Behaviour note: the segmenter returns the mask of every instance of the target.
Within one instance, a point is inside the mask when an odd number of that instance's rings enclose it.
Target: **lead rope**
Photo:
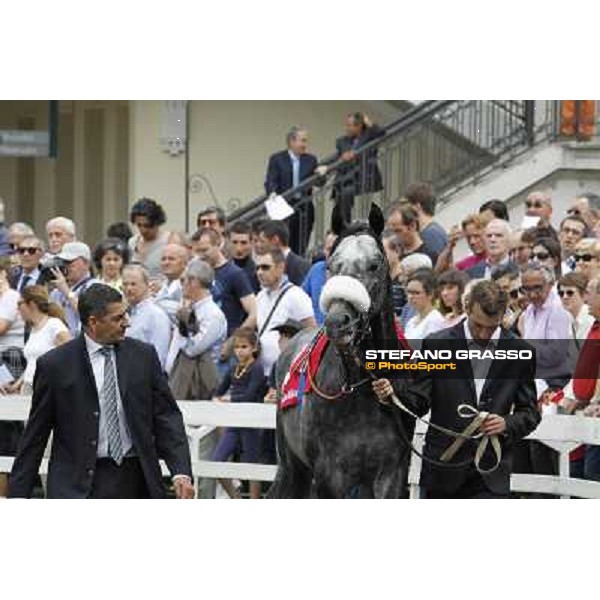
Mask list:
[[[442,454],[439,461],[426,457],[414,448],[412,441],[408,440],[402,426],[403,435],[412,452],[424,460],[438,466],[449,467],[463,467],[472,461],[448,464],[467,440],[480,440],[477,446],[473,462],[479,474],[488,474],[494,472],[498,467],[502,458],[502,451],[500,442],[497,435],[488,436],[481,433],[475,433],[491,413],[479,410],[469,404],[460,404],[457,409],[458,415],[462,418],[474,418],[460,433],[438,425],[420,417],[405,406],[399,399],[394,392],[389,396],[392,404],[415,419],[436,430],[454,439],[454,441]],[[490,469],[482,469],[480,463],[490,442],[494,451],[496,460],[495,464]],[[362,368],[359,358],[354,352],[353,357],[357,365]],[[378,402],[384,405],[388,405],[391,403],[381,400],[377,397]],[[371,371],[367,371],[373,381],[377,379]]]

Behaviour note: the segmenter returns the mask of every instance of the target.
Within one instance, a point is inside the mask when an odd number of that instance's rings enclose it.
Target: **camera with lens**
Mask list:
[[[44,285],[57,279],[52,271],[54,269],[59,269],[64,276],[67,277],[69,263],[59,257],[53,256],[40,263],[39,270],[40,268],[40,275],[37,282],[38,285]]]

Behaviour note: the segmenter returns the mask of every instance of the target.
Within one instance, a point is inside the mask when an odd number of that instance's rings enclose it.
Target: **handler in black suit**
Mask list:
[[[268,195],[274,193],[279,195],[292,188],[297,186],[303,181],[314,175],[319,162],[315,156],[307,152],[308,134],[306,130],[295,126],[287,134],[287,150],[273,154],[269,159],[265,183],[265,190]],[[314,207],[312,199],[312,187],[308,187],[297,193],[289,199],[289,203],[296,211],[286,222],[290,231],[290,246],[295,253],[304,256],[309,242],[314,220]]]
[[[341,159],[346,163],[338,169],[334,185],[335,210],[348,225],[351,221],[351,215],[355,196],[378,191],[383,189],[382,179],[377,162],[377,148],[372,149],[359,156],[357,152],[364,146],[385,134],[383,129],[370,121],[369,117],[365,113],[356,112],[347,116],[346,123],[346,135],[336,139],[336,160]]]
[[[192,498],[194,494],[189,449],[181,413],[170,391],[155,350],[152,346],[124,336],[127,325],[126,311],[119,292],[103,284],[94,284],[79,296],[78,308],[84,333],[76,339],[42,356],[37,362],[31,411],[17,454],[9,481],[9,497],[30,497],[49,434],[54,432],[48,478],[48,498],[166,498],[159,460],[164,459],[174,479],[175,494],[179,498]]]
[[[421,417],[431,410],[430,422],[460,433],[470,421],[458,415],[459,404],[470,404],[474,409],[491,413],[479,428],[485,435],[498,435],[501,443],[502,459],[497,469],[488,474],[480,474],[474,466],[475,442],[466,441],[450,463],[470,462],[463,467],[442,467],[423,461],[420,481],[428,498],[505,498],[509,496],[513,446],[515,441],[525,437],[537,427],[540,417],[536,408],[535,371],[535,354],[531,346],[500,328],[507,303],[507,295],[494,282],[486,281],[474,285],[467,303],[467,319],[455,326],[431,335],[423,341],[422,350],[450,349],[454,354],[456,350],[531,350],[533,358],[529,360],[457,360],[457,370],[451,378],[420,372],[411,384],[403,380],[394,382],[394,389],[407,406]],[[423,456],[438,460],[454,440],[429,426],[426,436]],[[386,379],[380,379],[373,384],[378,397],[383,398],[390,393],[391,383]],[[495,459],[489,444],[480,466],[484,469],[492,468]]]

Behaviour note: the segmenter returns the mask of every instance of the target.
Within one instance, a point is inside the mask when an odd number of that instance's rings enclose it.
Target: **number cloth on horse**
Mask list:
[[[330,340],[321,328],[309,343],[302,347],[294,359],[282,385],[282,395],[278,408],[285,409],[302,405],[303,396],[311,391],[311,381],[316,375],[319,365]],[[403,349],[411,350],[400,323],[395,319],[395,327],[397,339]]]

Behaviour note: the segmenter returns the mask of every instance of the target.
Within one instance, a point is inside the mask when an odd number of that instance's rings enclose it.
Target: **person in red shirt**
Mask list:
[[[573,392],[575,399],[566,398],[560,403],[567,413],[572,413],[578,409],[585,408],[584,415],[589,416],[600,416],[600,392],[598,388],[598,376],[600,365],[600,276],[589,281],[587,288],[587,294],[589,313],[596,319],[590,330],[579,355],[573,378]],[[584,478],[600,482],[600,446],[586,446],[584,460]]]

